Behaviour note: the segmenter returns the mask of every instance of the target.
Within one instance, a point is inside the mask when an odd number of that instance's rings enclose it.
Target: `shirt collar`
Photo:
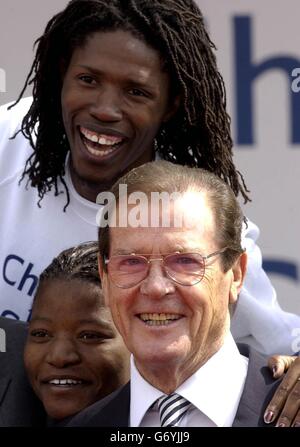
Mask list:
[[[176,392],[187,399],[197,408],[213,421],[218,426],[231,426],[233,422],[238,406],[244,386],[247,373],[248,363],[248,359],[240,354],[231,334],[227,334],[223,346],[199,369],[178,388]],[[130,426],[135,427],[139,426],[145,414],[149,408],[157,399],[163,395],[161,391],[155,388],[142,377],[135,366],[134,361],[132,356],[131,361],[131,394],[130,417]]]
[[[131,386],[130,390],[131,394],[130,401],[130,427],[138,427],[140,424],[145,414],[149,408],[157,399],[163,395],[162,391],[157,389],[144,379],[136,368],[133,356],[131,356]]]
[[[70,197],[70,206],[76,214],[80,216],[82,220],[95,227],[99,226],[99,223],[103,208],[103,206],[96,203],[90,201],[79,195],[75,188],[71,178],[70,165],[70,152],[68,152],[66,157],[65,166],[65,173],[64,180],[66,184],[69,191]]]

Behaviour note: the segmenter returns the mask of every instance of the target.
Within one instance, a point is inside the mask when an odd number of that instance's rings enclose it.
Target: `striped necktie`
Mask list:
[[[179,395],[175,393],[168,395],[164,395],[160,398],[157,401],[160,419],[162,427],[169,427],[176,426],[184,415],[185,415],[191,405],[191,403],[184,398]]]

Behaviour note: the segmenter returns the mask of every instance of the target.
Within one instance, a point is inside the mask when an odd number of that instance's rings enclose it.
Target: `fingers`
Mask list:
[[[269,366],[279,361],[279,369],[275,372],[280,375],[281,371],[288,365],[290,366],[286,374],[274,395],[264,414],[264,419],[266,423],[271,423],[279,416],[276,426],[285,427],[289,427],[299,421],[300,415],[298,416],[300,408],[300,379],[300,357],[293,358],[291,363],[286,356],[274,356],[271,361],[270,358]]]
[[[300,380],[298,380],[292,390],[287,399],[276,425],[278,427],[284,427],[297,426],[298,423],[300,428]]]
[[[299,410],[293,422],[292,426],[295,427],[296,427],[300,428],[300,410]]]
[[[291,365],[297,358],[296,356],[292,356],[274,355],[268,359],[268,367],[272,370],[273,376],[276,379],[281,377],[284,373],[284,372],[288,370]]]

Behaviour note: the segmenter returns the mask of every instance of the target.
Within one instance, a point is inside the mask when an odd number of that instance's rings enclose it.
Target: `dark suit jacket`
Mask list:
[[[266,407],[280,382],[273,379],[268,368],[265,366],[267,363],[266,357],[245,345],[238,345],[241,354],[249,358],[249,366],[244,389],[233,425],[236,427],[249,427],[266,426],[263,420],[263,414]],[[93,426],[118,427],[129,427],[130,397],[130,382],[124,386],[100,401],[94,404],[81,412],[69,421],[68,426],[78,426],[89,427]]]
[[[35,395],[30,386],[25,373],[23,361],[23,354],[24,344],[26,339],[27,327],[26,323],[0,317],[0,328],[5,330],[6,336],[6,352],[0,352],[0,427],[25,426],[45,426],[46,422],[46,416],[42,406],[39,400]],[[3,335],[1,330],[0,336]],[[1,349],[4,347],[0,344]]]

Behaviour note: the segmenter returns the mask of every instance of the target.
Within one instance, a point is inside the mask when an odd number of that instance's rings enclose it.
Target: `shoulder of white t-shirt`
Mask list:
[[[15,104],[16,100],[11,102],[0,106],[0,125],[4,124],[9,124],[9,128],[15,127],[14,125],[20,123],[28,111],[32,103],[32,97],[26,97],[21,99],[18,103]]]
[[[15,106],[8,110],[9,106],[15,104],[13,102],[0,106],[0,183],[13,175],[25,166],[26,161],[32,152],[32,148],[27,140],[20,132],[15,138],[11,139],[20,129],[21,127],[22,120],[28,111],[32,102],[32,97],[28,97],[20,100]]]

